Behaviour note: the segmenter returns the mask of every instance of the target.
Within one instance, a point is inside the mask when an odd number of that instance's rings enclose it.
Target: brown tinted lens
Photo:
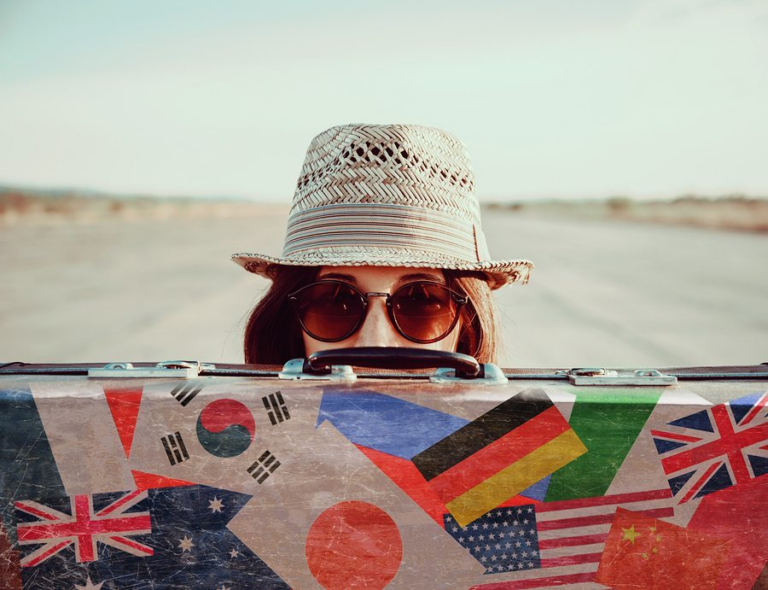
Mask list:
[[[339,283],[326,282],[314,285],[301,292],[298,298],[298,312],[305,329],[315,338],[321,340],[339,340],[344,338],[352,332],[358,323],[364,312],[364,305],[358,293],[349,286]]]
[[[416,283],[399,289],[392,297],[392,309],[395,320],[404,334],[417,341],[430,341],[444,337],[452,325],[457,313],[457,307],[450,291],[445,287],[435,284]]]

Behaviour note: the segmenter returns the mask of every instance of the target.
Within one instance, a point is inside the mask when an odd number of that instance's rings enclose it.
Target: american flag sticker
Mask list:
[[[267,412],[272,425],[275,425],[291,418],[287,407],[283,397],[280,391],[275,392],[275,393],[262,397],[262,401]]]
[[[445,518],[446,531],[463,546],[486,568],[486,574],[494,574],[490,579],[501,583],[480,586],[489,590],[525,590],[591,582],[600,562],[618,506],[654,518],[669,518],[674,516],[673,499],[669,489],[645,491],[527,505],[500,507],[462,528]]]
[[[189,459],[189,455],[180,432],[176,432],[161,438],[162,443],[171,466]]]
[[[541,568],[541,561],[535,511],[532,505],[493,510],[466,527],[461,527],[450,514],[444,516],[445,528],[466,550],[486,568],[486,574]]]
[[[270,451],[266,450],[247,470],[250,475],[261,485],[281,464]]]
[[[186,382],[178,385],[171,390],[171,395],[184,407],[188,405],[197,395],[201,391],[203,387],[202,383],[190,382]]]

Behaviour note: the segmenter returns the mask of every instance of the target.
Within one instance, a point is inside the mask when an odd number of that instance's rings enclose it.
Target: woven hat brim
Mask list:
[[[485,274],[491,289],[497,289],[503,286],[514,283],[525,284],[529,282],[531,270],[535,267],[532,262],[524,259],[512,260],[469,262],[461,260],[429,259],[394,259],[388,255],[377,260],[370,251],[359,256],[347,254],[335,258],[325,255],[321,258],[282,258],[250,253],[237,253],[232,255],[232,260],[250,272],[273,280],[282,266],[371,266],[449,269],[461,271],[473,271]]]

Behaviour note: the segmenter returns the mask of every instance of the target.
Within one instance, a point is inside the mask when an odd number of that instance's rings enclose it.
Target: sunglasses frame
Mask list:
[[[304,332],[314,339],[323,342],[337,342],[347,339],[360,329],[367,317],[369,297],[385,297],[388,319],[399,335],[411,342],[422,344],[430,344],[444,339],[452,332],[458,322],[461,308],[470,301],[469,297],[459,293],[442,283],[431,281],[417,281],[405,284],[397,289],[392,293],[376,292],[364,293],[354,286],[344,281],[330,279],[313,282],[288,295],[287,299],[291,304],[301,327]],[[304,291],[321,284],[337,284],[349,288],[358,295],[363,306],[362,313],[352,329],[342,337],[333,339],[321,338],[311,332],[305,325],[299,312],[299,297]],[[448,291],[456,306],[456,313],[450,325],[445,332],[436,338],[424,340],[416,339],[404,333],[395,317],[392,300],[400,291],[418,285],[427,285],[440,287]]]

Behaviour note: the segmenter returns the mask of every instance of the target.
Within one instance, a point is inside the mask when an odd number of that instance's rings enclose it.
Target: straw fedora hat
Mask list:
[[[457,138],[439,129],[410,125],[345,125],[329,128],[311,141],[298,181],[289,216],[282,257],[248,253],[233,254],[232,259],[249,271],[273,279],[281,266],[399,266],[477,271],[485,274],[492,289],[514,282],[527,283],[533,264],[527,260],[491,260],[481,226],[479,203],[474,192],[474,176],[466,149]]]

